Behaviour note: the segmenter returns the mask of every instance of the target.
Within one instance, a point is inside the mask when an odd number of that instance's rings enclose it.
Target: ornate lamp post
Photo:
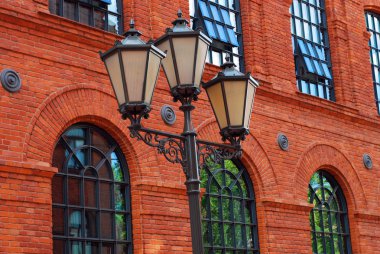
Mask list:
[[[244,75],[236,70],[233,63],[229,62],[223,65],[223,70],[214,79],[203,85],[206,90],[218,122],[223,140],[228,140],[232,144],[220,144],[198,139],[192,123],[191,111],[195,108],[192,103],[197,100],[198,96],[207,53],[211,40],[200,31],[193,31],[188,26],[188,21],[183,18],[180,10],[177,18],[173,23],[174,27],[167,30],[165,34],[155,42],[156,47],[151,44],[146,44],[138,38],[141,34],[134,28],[133,20],[131,24],[131,28],[126,34],[126,38],[121,42],[117,42],[114,47],[104,53],[99,53],[106,67],[119,104],[119,110],[124,119],[128,118],[132,122],[129,127],[132,137],[141,140],[150,146],[157,148],[159,153],[164,155],[169,162],[181,164],[186,175],[186,184],[189,201],[193,254],[203,254],[201,215],[200,202],[200,169],[209,157],[217,162],[223,159],[229,159],[241,156],[241,148],[240,143],[248,133],[249,121],[253,104],[253,100],[258,83],[248,74]],[[183,133],[179,135],[141,127],[142,118],[148,118],[153,92],[157,78],[160,61],[165,72],[174,101],[180,101],[180,110],[184,112],[184,128]]]

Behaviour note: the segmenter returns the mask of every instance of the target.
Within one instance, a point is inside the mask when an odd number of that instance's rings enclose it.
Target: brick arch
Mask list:
[[[83,122],[93,124],[103,129],[111,135],[120,146],[128,164],[131,181],[141,176],[137,144],[132,143],[129,137],[128,123],[122,119],[116,110],[117,104],[114,96],[109,93],[94,86],[88,85],[74,85],[68,86],[50,95],[40,106],[29,124],[28,134],[26,138],[23,152],[24,156],[24,160],[44,162],[51,164],[53,151],[60,136],[67,128],[76,123]]]
[[[253,182],[256,199],[259,199],[269,195],[273,196],[278,194],[277,189],[277,182],[274,170],[266,153],[262,146],[256,138],[251,134],[249,134],[246,139],[243,143],[243,154],[241,161],[244,165],[248,172]],[[216,122],[214,117],[213,117],[206,120],[201,124],[197,127],[199,138],[208,140],[214,142],[221,142],[218,125]]]
[[[366,0],[366,3],[364,5],[364,11],[368,11],[373,12],[379,14],[380,14],[380,4],[378,0]]]
[[[355,209],[367,207],[367,202],[364,194],[364,190],[355,168],[348,158],[340,151],[336,148],[330,145],[324,144],[314,144],[300,157],[293,179],[293,186],[298,186],[294,190],[294,194],[296,198],[302,199],[306,200],[308,191],[308,184],[313,174],[318,170],[323,169],[332,175],[339,184],[342,189],[347,201],[349,207]]]

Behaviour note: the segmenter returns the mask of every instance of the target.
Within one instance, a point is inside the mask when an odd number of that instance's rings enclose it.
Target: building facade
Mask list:
[[[202,169],[202,194],[203,236],[206,253],[352,253],[369,254],[380,253],[380,128],[379,119],[380,0],[233,0],[181,0],[175,1],[137,0],[4,0],[0,2],[0,68],[3,86],[0,90],[0,253],[191,253],[189,213],[184,174],[180,165],[167,162],[156,150],[130,137],[127,121],[121,119],[107,73],[98,52],[108,50],[129,26],[129,20],[133,18],[145,41],[159,38],[176,17],[177,10],[181,9],[193,28],[201,27],[213,41],[202,80],[208,81],[219,71],[227,53],[242,72],[250,72],[261,83],[256,95],[250,126],[250,133],[243,143],[243,155],[241,159]],[[150,118],[142,123],[147,127],[178,133],[182,133],[183,117],[171,97],[165,75],[161,70],[154,96]],[[200,138],[220,142],[219,128],[204,91],[197,102],[193,121]],[[164,124],[159,111],[165,105],[173,106],[177,119],[173,125]],[[5,76],[6,69],[15,70],[21,79],[21,89],[14,89],[14,76]]]

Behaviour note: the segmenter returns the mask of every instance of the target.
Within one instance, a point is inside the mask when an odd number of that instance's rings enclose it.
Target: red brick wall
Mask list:
[[[243,30],[246,69],[260,80],[261,86],[258,90],[251,123],[251,133],[243,144],[244,154],[242,160],[252,179],[256,195],[261,253],[311,253],[308,214],[312,207],[306,202],[308,183],[314,171],[323,168],[330,172],[341,185],[348,202],[351,238],[354,253],[379,253],[380,245],[380,127],[374,99],[368,42],[369,35],[366,31],[364,13],[365,9],[380,12],[380,0],[326,0],[334,79],[337,102],[331,102],[297,92],[291,43],[289,7],[291,0],[240,0]],[[0,253],[52,253],[51,222],[51,178],[55,170],[49,167],[52,160],[52,152],[60,134],[68,127],[77,122],[89,122],[106,130],[121,146],[128,163],[131,179],[133,238],[135,253],[191,253],[190,230],[184,174],[179,166],[168,163],[154,150],[130,138],[126,122],[120,119],[115,98],[103,65],[97,52],[110,48],[118,36],[49,14],[47,0],[2,0],[0,4],[0,70],[11,67],[21,75],[23,86],[19,93],[9,93],[0,87]],[[135,18],[137,28],[144,33],[144,39],[157,38],[170,26],[179,6],[188,16],[188,1],[136,0],[124,0],[125,22],[127,27],[130,18]],[[178,133],[182,131],[183,119],[176,103],[172,101],[162,72],[154,95],[153,110],[149,120],[144,121],[145,126]],[[202,138],[220,142],[216,122],[206,96],[202,93],[194,114],[194,124]],[[159,112],[163,104],[169,104],[176,108],[177,122],[170,127],[163,124]],[[279,149],[276,139],[279,132],[287,134],[291,148],[286,152]],[[365,169],[362,162],[363,153],[370,153],[375,165],[372,170]],[[204,80],[210,79],[219,69],[208,64]]]

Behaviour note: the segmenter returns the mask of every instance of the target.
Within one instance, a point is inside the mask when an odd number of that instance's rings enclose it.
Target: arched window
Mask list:
[[[123,33],[122,10],[122,0],[49,0],[49,9],[51,13],[76,21],[81,23],[87,25],[111,32],[121,34]]]
[[[129,176],[125,160],[116,142],[100,129],[90,125],[81,124],[73,126],[63,133],[56,146],[53,157],[53,166],[57,167],[59,171],[53,178],[52,188],[53,208],[53,228],[54,254],[128,254],[132,253],[132,241]]]
[[[371,34],[369,43],[370,49],[370,56],[372,68],[373,80],[375,95],[376,102],[379,115],[380,113],[380,69],[379,71],[380,65],[380,15],[370,12],[366,12],[366,17],[367,29]]]
[[[308,192],[309,202],[314,205],[314,207],[310,214],[311,236],[313,253],[318,254],[351,254],[351,248],[347,210],[347,207],[344,195],[340,187],[333,177],[324,171],[317,171],[312,177],[309,186],[309,194]]]
[[[330,52],[330,48],[327,30],[327,25],[324,0],[294,0],[290,10],[291,16],[291,26],[293,50],[295,59],[296,74],[298,87],[301,92],[316,96],[330,100],[335,100],[333,86],[333,77],[331,67]]]
[[[252,183],[247,172],[238,161],[235,163],[229,160],[224,161],[222,165],[212,163],[211,159],[202,170],[201,177],[201,187],[206,189],[202,198],[203,236],[203,240],[206,254],[229,253],[259,253],[259,248],[255,201]]]
[[[213,39],[206,61],[219,66],[225,62],[226,53],[231,54],[232,60],[241,71],[243,71],[243,61],[242,32],[240,13],[240,7],[239,0],[189,0],[191,22],[194,29],[201,27],[208,36]]]

